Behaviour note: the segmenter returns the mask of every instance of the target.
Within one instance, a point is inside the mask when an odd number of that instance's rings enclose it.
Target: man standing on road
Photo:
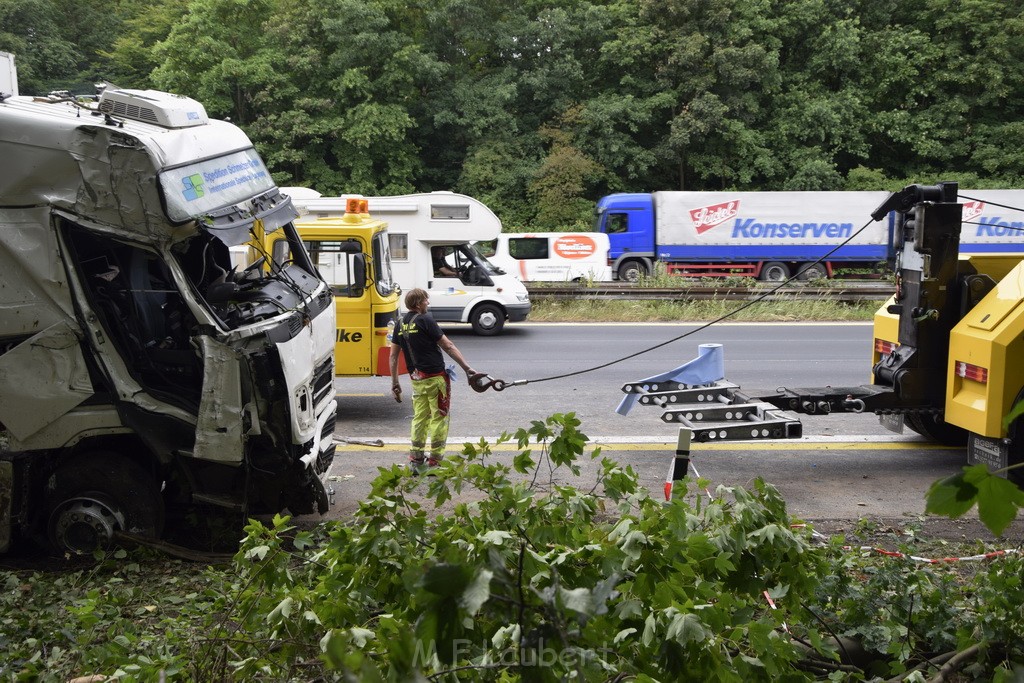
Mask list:
[[[406,365],[409,369],[413,390],[413,414],[411,433],[410,467],[418,474],[438,464],[444,455],[448,433],[451,390],[450,379],[441,353],[442,349],[464,370],[470,380],[476,373],[466,361],[459,350],[444,334],[436,322],[428,312],[429,302],[428,292],[416,287],[405,295],[405,305],[408,310],[393,333],[390,355],[390,368],[392,380],[392,392],[396,401],[401,402],[401,390],[398,373],[399,353],[404,353]],[[429,437],[429,454],[425,453]]]

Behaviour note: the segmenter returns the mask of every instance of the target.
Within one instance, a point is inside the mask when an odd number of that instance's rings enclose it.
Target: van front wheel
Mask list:
[[[497,306],[493,304],[486,303],[478,305],[471,313],[470,320],[474,332],[481,336],[494,336],[498,334],[502,331],[505,320],[504,312]]]

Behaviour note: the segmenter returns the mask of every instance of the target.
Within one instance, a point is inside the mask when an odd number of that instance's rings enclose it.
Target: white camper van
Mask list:
[[[478,335],[489,336],[500,334],[506,321],[517,322],[527,319],[531,306],[528,293],[522,282],[487,260],[474,248],[473,242],[497,239],[501,230],[500,220],[486,205],[471,197],[450,192],[433,192],[386,197],[367,197],[369,214],[388,223],[393,276],[403,291],[418,287],[429,291],[432,316],[440,322],[469,322]],[[285,188],[298,210],[311,216],[331,216],[344,214],[346,199],[359,195],[326,198],[307,188]]]
[[[571,282],[581,280],[608,281],[612,280],[611,268],[608,264],[609,244],[608,235],[604,233],[582,232],[569,233],[561,232],[542,233],[500,234],[493,240],[476,244],[478,251],[496,265],[525,281]]]

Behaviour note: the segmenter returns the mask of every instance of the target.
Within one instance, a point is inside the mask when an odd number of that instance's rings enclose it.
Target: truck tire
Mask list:
[[[821,279],[827,278],[827,270],[824,264],[816,263],[812,264],[806,264],[800,267],[798,271],[798,279],[805,281]]]
[[[52,476],[50,489],[46,499],[48,540],[53,548],[62,553],[83,554],[110,545],[117,530],[157,539],[163,530],[164,508],[158,483],[139,463],[113,452],[93,451],[80,453],[59,466]]]
[[[950,446],[960,447],[966,445],[968,437],[968,432],[962,428],[945,422],[939,414],[916,414],[910,413],[905,416],[905,425],[915,432],[935,442]]]
[[[647,269],[644,263],[640,261],[631,259],[624,262],[618,267],[618,279],[623,281],[632,282],[637,282],[641,277],[648,274]]]
[[[481,336],[494,336],[500,334],[503,328],[505,320],[505,314],[497,305],[489,303],[483,303],[474,308],[470,315],[470,322],[475,333]]]
[[[775,282],[783,282],[789,279],[791,274],[789,268],[785,263],[779,262],[765,262],[762,267],[758,279],[762,281]]]

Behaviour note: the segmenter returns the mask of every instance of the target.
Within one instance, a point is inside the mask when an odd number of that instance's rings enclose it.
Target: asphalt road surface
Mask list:
[[[575,412],[582,430],[603,453],[635,468],[643,484],[659,495],[675,450],[678,428],[662,421],[659,409],[637,405],[626,417],[616,413],[623,384],[666,372],[698,356],[698,345],[715,342],[724,345],[726,378],[747,390],[792,387],[852,386],[870,382],[871,325],[864,323],[720,324],[676,340],[699,327],[691,324],[525,324],[509,324],[500,337],[476,337],[466,325],[448,325],[443,328],[476,370],[507,381],[530,380],[500,392],[474,393],[461,375],[454,387],[449,452],[457,452],[464,441],[493,440],[504,431],[510,432],[555,413]],[[926,490],[935,479],[957,472],[966,460],[962,449],[938,448],[910,432],[901,436],[883,429],[874,415],[838,414],[803,418],[803,437],[798,440],[696,444],[691,448],[693,471],[717,485],[748,485],[761,476],[781,490],[792,514],[808,520],[854,520],[862,517],[913,522],[923,516]],[[406,461],[411,404],[392,400],[389,378],[337,378],[339,417],[336,436],[340,446],[331,477],[335,492],[330,518],[350,515],[367,492],[378,467]],[[582,480],[592,482],[596,472],[587,461]],[[498,449],[496,457],[511,460],[513,449]],[[402,379],[406,397],[411,393],[408,377]]]

